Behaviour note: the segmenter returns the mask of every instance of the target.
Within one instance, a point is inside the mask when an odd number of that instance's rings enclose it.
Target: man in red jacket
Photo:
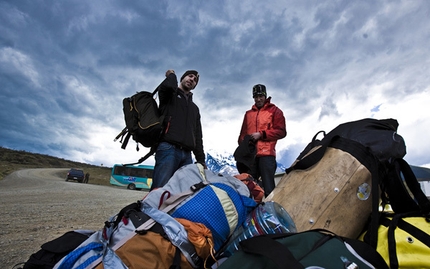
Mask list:
[[[250,135],[250,140],[256,145],[256,156],[253,164],[248,172],[256,179],[261,178],[264,191],[266,197],[270,194],[275,187],[274,175],[277,167],[275,146],[278,140],[286,136],[286,129],[285,118],[282,111],[275,105],[271,103],[271,97],[267,97],[266,85],[258,84],[253,87],[253,96],[255,103],[250,110],[246,111],[238,140],[239,144],[243,141],[246,135]]]

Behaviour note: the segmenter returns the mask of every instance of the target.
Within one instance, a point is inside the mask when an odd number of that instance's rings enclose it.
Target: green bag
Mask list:
[[[286,268],[290,269],[303,268],[328,268],[326,269],[346,268],[350,269],[357,268],[376,268],[389,269],[384,260],[376,250],[367,244],[359,240],[340,237],[326,230],[316,229],[297,233],[271,234],[253,237],[240,242],[241,249],[221,263],[218,269],[234,269],[239,268],[244,269],[248,268],[257,269]]]

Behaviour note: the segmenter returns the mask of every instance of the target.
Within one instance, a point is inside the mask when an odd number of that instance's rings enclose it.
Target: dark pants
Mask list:
[[[183,166],[192,163],[191,151],[187,151],[179,148],[176,146],[166,142],[161,142],[157,148],[155,156],[155,164],[153,176],[153,182],[150,190],[164,186],[178,169]]]
[[[275,182],[274,178],[276,170],[277,165],[275,156],[263,156],[261,157],[256,157],[254,165],[251,169],[250,173],[257,181],[261,176],[262,186],[261,186],[264,190],[266,198],[272,191],[275,187]]]

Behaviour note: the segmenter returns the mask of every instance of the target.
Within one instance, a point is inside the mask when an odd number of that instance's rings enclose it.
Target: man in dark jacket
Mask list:
[[[191,151],[194,154],[196,161],[206,167],[205,162],[205,155],[203,147],[201,120],[199,109],[192,99],[192,94],[191,90],[195,88],[199,80],[199,75],[197,71],[193,70],[186,71],[182,76],[178,85],[177,78],[173,69],[166,72],[166,78],[158,87],[159,104],[160,112],[164,114],[164,134],[155,154],[155,164],[151,189],[159,188],[165,185],[176,170],[185,165],[192,163]]]

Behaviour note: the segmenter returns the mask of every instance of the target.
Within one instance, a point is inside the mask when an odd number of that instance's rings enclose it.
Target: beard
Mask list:
[[[190,91],[194,88],[193,87],[192,88],[193,84],[192,82],[188,82],[185,80],[184,79],[181,83],[181,88],[186,91]]]

